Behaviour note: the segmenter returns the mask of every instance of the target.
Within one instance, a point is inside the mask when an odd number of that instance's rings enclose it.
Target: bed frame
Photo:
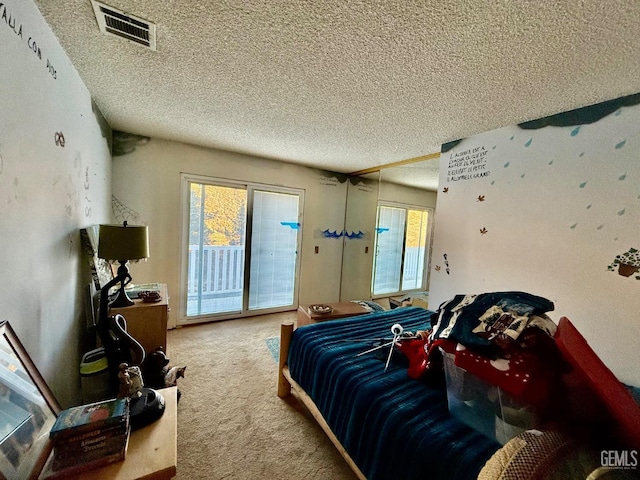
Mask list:
[[[615,441],[612,445],[640,449],[640,408],[626,388],[615,377],[590,348],[588,344],[567,318],[562,317],[558,325],[558,330],[555,336],[556,343],[563,356],[581,378],[582,383],[586,383],[600,400],[613,421],[610,427],[613,439],[618,438],[622,443]],[[288,365],[288,358],[295,323],[290,321],[281,324],[280,333],[280,345],[277,390],[277,395],[281,398],[287,398],[294,392],[296,397],[303,403],[353,471],[358,479],[366,480],[366,477],[334,433],[313,400],[291,376]]]
[[[280,343],[277,392],[278,397],[285,398],[291,395],[293,389],[298,397],[310,412],[325,433],[343,457],[349,466],[360,480],[367,480],[364,475],[337,438],[323,417],[321,413],[313,401],[309,396],[291,377],[287,363],[288,354],[292,335],[294,328],[294,322],[290,322],[281,323],[280,334]]]

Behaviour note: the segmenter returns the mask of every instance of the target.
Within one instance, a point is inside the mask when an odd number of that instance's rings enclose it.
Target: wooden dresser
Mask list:
[[[121,314],[126,320],[128,333],[136,339],[144,348],[147,353],[154,351],[158,346],[162,346],[166,353],[167,345],[167,327],[169,307],[168,298],[168,293],[166,284],[159,284],[160,288],[161,301],[154,303],[145,303],[140,299],[135,299],[133,306],[118,308],[110,308],[110,315]]]

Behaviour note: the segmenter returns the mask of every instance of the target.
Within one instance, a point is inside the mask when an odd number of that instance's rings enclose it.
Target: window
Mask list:
[[[287,309],[297,304],[297,278],[302,192],[261,185],[219,181],[200,177],[183,176],[186,222],[184,255],[183,312],[180,323],[187,323],[195,317],[210,316],[241,316],[250,311]]]
[[[373,295],[401,293],[405,291],[427,289],[427,263],[430,244],[430,221],[432,209],[391,204],[378,205],[372,288]]]

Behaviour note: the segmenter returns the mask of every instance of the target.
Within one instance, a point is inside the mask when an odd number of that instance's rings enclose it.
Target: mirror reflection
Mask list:
[[[347,203],[345,211],[345,229],[343,239],[343,253],[340,301],[365,300],[370,298],[370,285],[369,281],[371,277],[376,215],[379,185],[379,173],[366,176],[352,176],[348,178]]]
[[[376,241],[372,288],[373,296],[406,297],[428,299],[430,254],[433,220],[436,202],[439,165],[439,156],[432,158],[400,164],[380,170],[380,181],[377,222],[376,227]]]
[[[360,241],[352,241],[353,237],[345,236],[344,242],[341,290],[341,301],[368,299],[401,299],[408,296],[428,300],[430,252],[433,220],[437,194],[439,169],[439,153],[385,166],[374,172],[353,176],[348,188],[345,222],[347,234],[363,234]]]

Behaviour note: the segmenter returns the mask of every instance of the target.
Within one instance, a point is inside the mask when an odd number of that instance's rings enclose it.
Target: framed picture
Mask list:
[[[37,478],[51,451],[51,443],[49,439],[49,433],[61,408],[15,333],[7,321],[1,321],[0,326],[0,478],[8,479],[19,478]]]

